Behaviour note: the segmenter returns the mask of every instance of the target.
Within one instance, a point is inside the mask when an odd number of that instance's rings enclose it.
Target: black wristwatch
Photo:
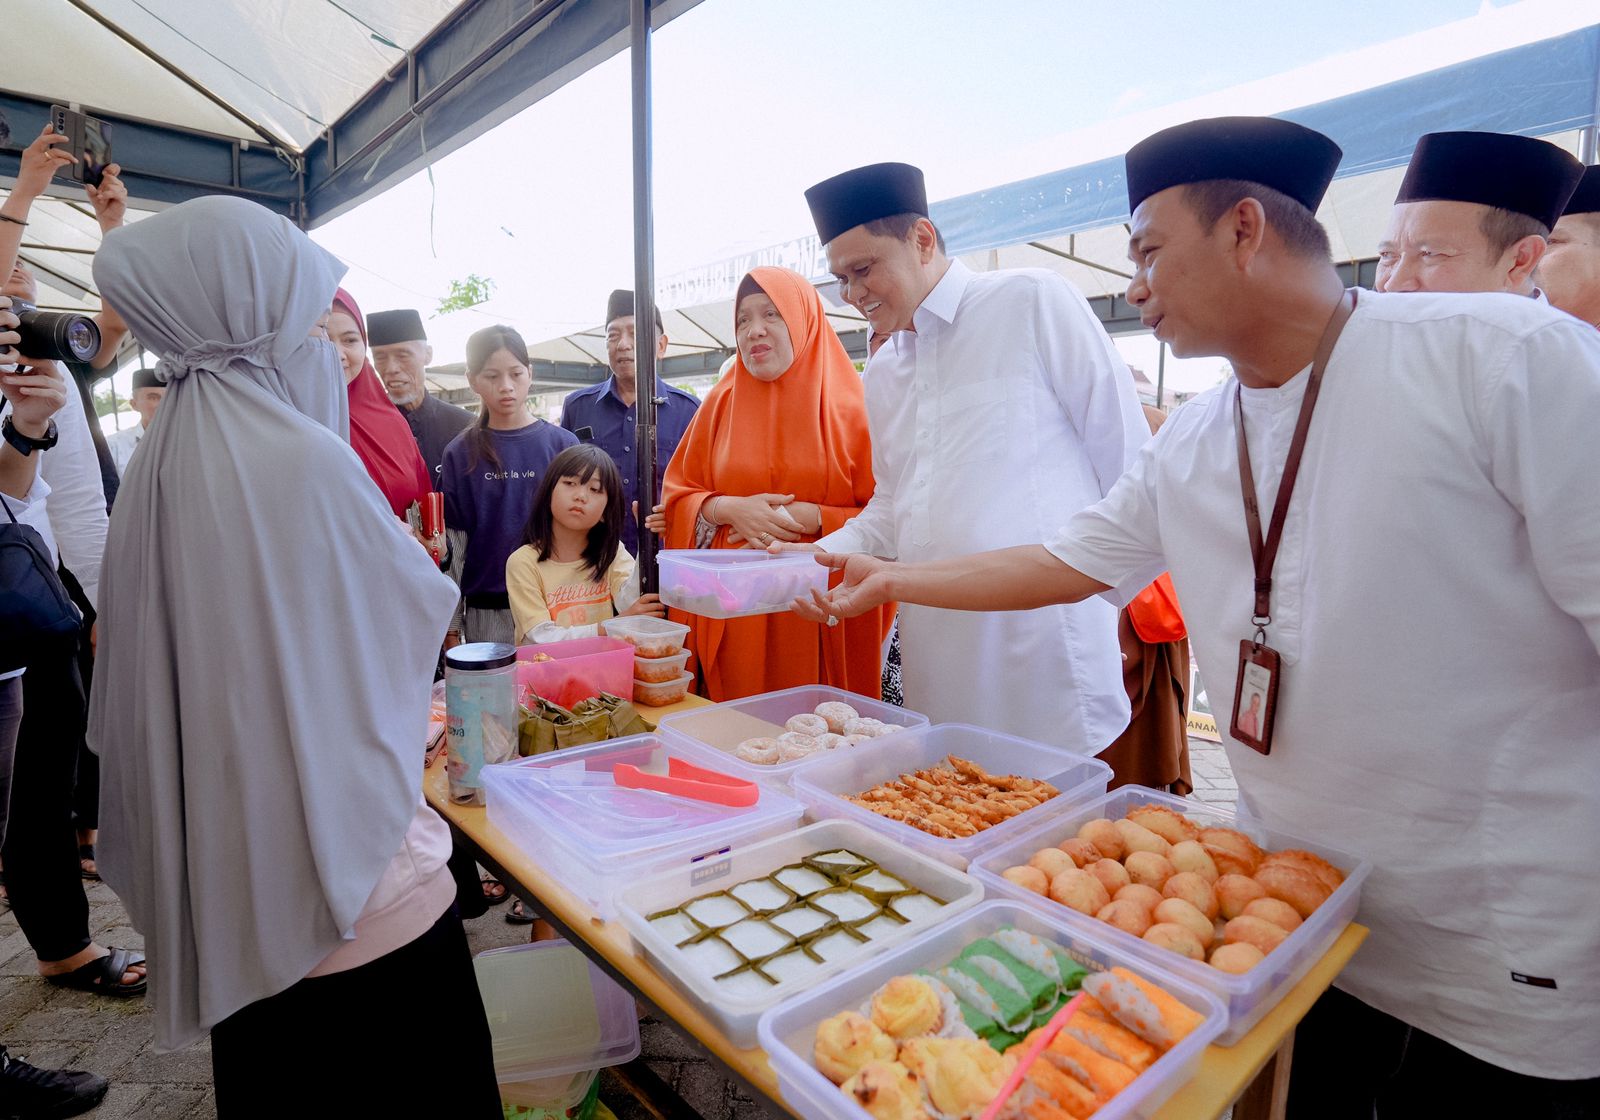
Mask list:
[[[8,443],[24,456],[31,455],[35,450],[44,451],[53,448],[58,441],[58,430],[54,420],[48,420],[46,433],[38,439],[27,436],[16,429],[9,414],[0,424],[0,433]]]

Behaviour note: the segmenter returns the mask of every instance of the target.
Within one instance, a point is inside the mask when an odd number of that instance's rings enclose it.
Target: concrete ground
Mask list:
[[[127,1117],[142,1120],[211,1120],[216,1116],[208,1045],[173,1054],[154,1053],[152,1017],[141,999],[124,1001],[54,988],[37,977],[32,954],[11,913],[0,914],[0,1044],[37,1065],[82,1068],[107,1076],[113,1084],[104,1103],[87,1115],[97,1120]],[[670,1024],[648,1020],[641,1023],[642,1057],[656,1075],[674,1087],[695,1112],[708,1120],[750,1120],[768,1113],[729,1079],[695,1044]],[[1231,805],[1238,793],[1221,746],[1191,739],[1191,758],[1196,800]],[[89,884],[90,927],[99,943],[134,948],[143,946],[112,891],[102,884]],[[526,928],[508,925],[499,906],[467,926],[474,952],[526,939]],[[646,1120],[650,1115],[609,1080],[602,1080],[602,1097],[622,1120]]]

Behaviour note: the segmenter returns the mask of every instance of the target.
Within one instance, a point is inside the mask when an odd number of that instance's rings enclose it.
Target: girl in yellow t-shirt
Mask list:
[[[597,636],[600,623],[619,614],[663,616],[666,609],[655,594],[640,596],[634,558],[620,545],[624,519],[622,482],[616,463],[601,447],[580,443],[559,453],[543,473],[526,529],[525,544],[512,553],[506,563],[506,584],[518,641],[534,644]]]

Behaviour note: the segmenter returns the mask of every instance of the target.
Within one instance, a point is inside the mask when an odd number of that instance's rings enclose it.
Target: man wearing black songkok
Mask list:
[[[390,397],[405,417],[437,489],[444,449],[457,434],[473,423],[474,417],[471,412],[440,400],[427,392],[424,380],[425,370],[433,355],[420,315],[415,309],[400,309],[373,313],[367,316],[367,327],[374,365]]]
[[[1585,168],[1582,179],[1552,231],[1547,252],[1540,264],[1538,274],[1539,283],[1553,305],[1600,328],[1600,165]]]
[[[1583,168],[1573,156],[1553,144],[1533,138],[1486,132],[1441,132],[1424,135],[1416,147],[1380,243],[1376,285],[1377,291],[1504,292],[1544,299],[1534,285],[1534,271],[1544,253],[1549,234],[1578,181]]]

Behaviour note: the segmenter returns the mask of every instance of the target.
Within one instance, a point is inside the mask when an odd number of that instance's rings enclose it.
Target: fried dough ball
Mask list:
[[[1235,974],[1244,974],[1265,958],[1265,954],[1258,948],[1246,942],[1237,942],[1218,946],[1212,953],[1209,964],[1222,971]]]
[[[1283,929],[1263,919],[1245,915],[1227,921],[1224,932],[1224,943],[1242,942],[1254,946],[1264,954],[1269,953],[1289,935]]]
[[[1002,877],[1018,886],[1041,895],[1048,895],[1049,880],[1042,871],[1031,865],[1010,867],[1002,872]]]
[[[1267,897],[1267,890],[1255,880],[1243,875],[1230,873],[1221,875],[1213,887],[1218,903],[1220,915],[1227,920],[1241,915],[1250,902]]]
[[[1144,884],[1139,884],[1131,883],[1114,893],[1114,900],[1121,901],[1125,900],[1136,901],[1148,911],[1152,911],[1164,899],[1159,890]]]
[[[1260,867],[1254,877],[1268,895],[1288,903],[1303,918],[1309,917],[1314,910],[1331,895],[1332,891],[1309,873],[1295,866],[1286,863]]]
[[[1073,837],[1062,841],[1056,846],[1062,851],[1071,856],[1074,864],[1078,867],[1083,868],[1103,858],[1099,849],[1092,843],[1077,837]]]
[[[1171,849],[1171,844],[1163,838],[1138,823],[1124,819],[1113,822],[1128,854],[1144,851],[1164,855]]]
[[[1192,872],[1200,875],[1206,879],[1208,883],[1214,883],[1220,875],[1217,866],[1202,844],[1195,840],[1186,840],[1174,845],[1168,857],[1179,872]]]
[[[1206,959],[1205,946],[1194,931],[1185,926],[1173,923],[1158,923],[1150,926],[1143,936],[1143,940],[1153,945],[1176,952],[1195,960],[1202,961]]]
[[[1181,898],[1172,897],[1164,899],[1155,909],[1152,916],[1156,923],[1168,923],[1180,925],[1194,933],[1197,939],[1203,947],[1209,947],[1214,938],[1213,924],[1199,909]]]
[[[1112,859],[1101,859],[1085,866],[1084,870],[1095,876],[1102,884],[1113,898],[1120,889],[1131,884],[1131,877],[1125,866]]]
[[[1104,858],[1120,860],[1127,854],[1127,849],[1113,822],[1102,819],[1087,821],[1078,831],[1077,837],[1093,844]]]
[[[1170,808],[1162,805],[1147,804],[1134,807],[1127,812],[1126,817],[1173,844],[1195,839],[1200,831],[1195,824]]]
[[[1286,932],[1292,932],[1302,924],[1302,919],[1288,903],[1278,899],[1268,897],[1255,900],[1244,907],[1241,916],[1248,916],[1260,918],[1278,926]]]
[[[1052,880],[1064,870],[1075,868],[1079,866],[1070,855],[1056,847],[1039,849],[1028,860],[1029,865],[1038,869],[1048,878]]]
[[[1219,872],[1224,875],[1229,874],[1252,875],[1264,856],[1262,849],[1244,833],[1231,829],[1214,827],[1201,829],[1197,838],[1205,850],[1212,858]]]
[[[1197,873],[1180,871],[1168,879],[1161,888],[1164,898],[1183,899],[1204,915],[1208,924],[1219,916],[1219,908],[1212,885]]]
[[[1110,903],[1110,896],[1101,882],[1093,875],[1081,869],[1074,868],[1064,871],[1051,880],[1049,896],[1058,903],[1092,916]]]
[[[1131,882],[1143,884],[1158,890],[1177,872],[1170,861],[1163,855],[1148,851],[1134,851],[1127,858],[1124,864]]]
[[[1152,923],[1151,911],[1136,901],[1128,900],[1114,900],[1095,914],[1096,918],[1137,937],[1142,937]]]

